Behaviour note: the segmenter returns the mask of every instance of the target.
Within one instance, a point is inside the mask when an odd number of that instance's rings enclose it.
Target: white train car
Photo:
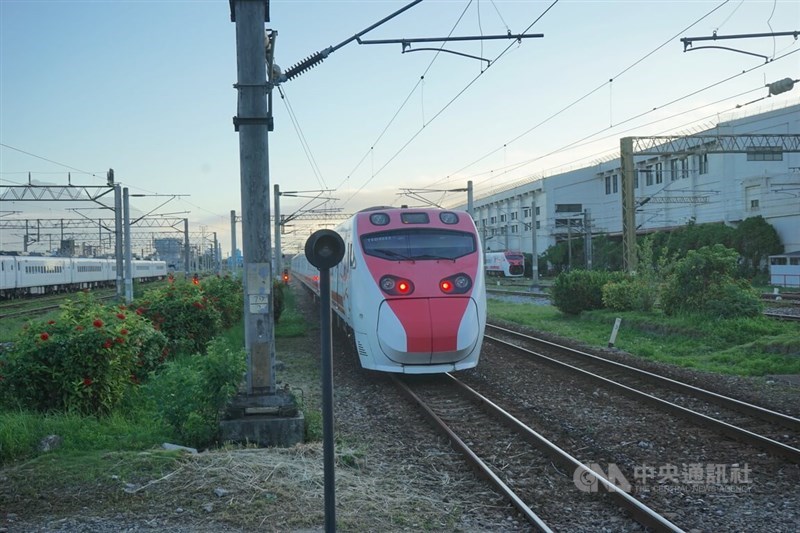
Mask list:
[[[487,252],[485,255],[485,262],[487,274],[508,277],[523,277],[525,269],[525,263],[523,253],[516,251],[503,251],[501,252]]]
[[[132,263],[132,277],[141,281],[153,281],[162,279],[167,276],[167,265],[165,261],[133,260]]]
[[[95,288],[106,284],[110,281],[114,280],[111,270],[109,260],[101,258],[64,258],[72,263],[72,280],[73,288],[78,290]]]
[[[360,364],[364,368],[378,371],[413,374],[434,374],[473,368],[478,364],[486,321],[486,305],[483,257],[475,224],[467,212],[435,209],[375,208],[359,212],[336,229],[345,242],[345,255],[341,263],[331,270],[331,299],[333,311],[353,334]],[[318,272],[301,253],[292,260],[293,276],[318,295]]]
[[[65,291],[69,288],[72,278],[72,266],[69,259],[57,257],[31,256],[20,256],[16,258],[17,270],[16,289],[29,294],[42,294]]]
[[[36,295],[94,288],[104,286],[114,286],[116,278],[116,263],[114,259],[100,258],[84,258],[29,256],[0,256],[0,298],[9,298],[28,295]],[[163,279],[167,274],[167,264],[163,261],[133,260],[132,265],[133,280],[148,281]]]
[[[800,287],[800,251],[769,256],[770,264],[769,268],[770,272],[770,284],[775,286],[790,287]]]

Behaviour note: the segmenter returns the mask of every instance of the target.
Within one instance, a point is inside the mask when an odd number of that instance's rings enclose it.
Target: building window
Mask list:
[[[531,208],[529,207],[525,207],[527,208],[523,208],[523,217],[525,218],[529,218],[531,213]]]
[[[515,225],[511,225],[511,233],[518,233],[518,225],[514,224]]]
[[[539,221],[537,221],[536,224],[536,229],[539,230],[541,226],[541,222]]]
[[[613,193],[617,193],[618,191],[618,177],[616,174],[612,176],[612,185]]]
[[[750,202],[750,210],[758,210],[759,208],[759,200],[757,199],[752,199]]]
[[[517,218],[518,213],[517,212],[513,212],[511,213],[510,214],[510,220],[516,220]]]
[[[506,222],[506,216],[505,214],[501,214],[500,217],[500,222]]]
[[[611,176],[606,176],[605,179],[605,194],[610,196],[611,192]]]
[[[671,160],[670,161],[670,181],[674,181],[678,179],[679,175],[678,170],[678,161],[677,159],[673,159]]]
[[[707,174],[709,170],[708,163],[708,154],[702,154],[697,156],[697,165],[699,175]]]
[[[656,184],[661,184],[663,181],[663,164],[660,162],[655,164],[655,178]]]
[[[747,161],[783,161],[782,147],[774,147],[747,148]]]
[[[490,224],[496,224],[497,220],[497,217],[495,216],[491,216],[490,219]]]
[[[652,165],[648,165],[644,171],[645,181],[645,185],[648,186],[652,186],[654,177],[653,174],[653,167]]]
[[[540,214],[540,207],[537,206],[535,209],[535,212],[538,217]]]
[[[685,157],[680,160],[681,168],[681,179],[685,179],[689,177],[689,163],[688,158]]]
[[[555,204],[555,213],[562,213],[566,212],[573,213],[578,213],[582,212],[582,204]]]

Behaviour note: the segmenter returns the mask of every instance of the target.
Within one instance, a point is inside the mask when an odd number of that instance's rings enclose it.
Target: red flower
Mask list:
[[[123,320],[127,317],[124,314],[120,313],[119,313],[115,316],[120,319]]]
[[[140,307],[136,309],[135,313],[138,315],[142,315],[144,313],[145,309],[142,307]]]
[[[103,324],[102,320],[98,319],[96,319],[93,321],[93,325],[98,328],[102,327],[103,325]]]
[[[203,304],[199,302],[193,302],[193,306],[199,309],[203,309]]]
[[[51,320],[47,322],[49,323],[47,324],[52,325],[56,323],[54,320]]]
[[[106,340],[103,345],[103,348],[107,348],[105,349],[111,348],[113,344],[111,340]]]
[[[123,344],[124,342],[124,338],[120,337],[118,337],[114,340],[119,344]]]
[[[126,335],[130,332],[126,329],[123,329],[119,332],[123,335]]]
[[[93,382],[91,378],[85,377],[83,380],[83,385],[87,387],[91,385]]]
[[[40,336],[41,340],[45,341],[48,340],[49,336],[50,335],[46,332],[42,332]]]

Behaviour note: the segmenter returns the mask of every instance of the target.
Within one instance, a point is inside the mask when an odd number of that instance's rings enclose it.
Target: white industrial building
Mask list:
[[[800,104],[755,115],[719,123],[716,127],[688,136],[641,138],[634,151],[633,194],[634,228],[637,234],[677,228],[693,220],[698,224],[718,222],[734,225],[747,218],[760,215],[776,228],[787,253],[800,250]],[[484,237],[485,251],[514,250],[531,252],[534,241],[538,255],[549,247],[569,237],[579,237],[587,227],[593,234],[623,235],[623,211],[621,160],[616,158],[565,173],[513,184],[500,191],[473,200],[473,216]],[[536,219],[536,232],[533,236],[530,229],[534,204]],[[639,155],[644,144],[650,146],[649,155]]]

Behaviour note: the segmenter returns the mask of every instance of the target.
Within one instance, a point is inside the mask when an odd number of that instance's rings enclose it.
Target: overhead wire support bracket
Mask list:
[[[366,40],[358,39],[358,43],[367,45],[376,44],[401,44],[403,53],[419,51],[427,51],[444,52],[486,62],[489,66],[492,60],[456,51],[443,48],[423,48],[411,49],[411,43],[450,42],[462,42],[466,41],[487,40],[513,39],[519,42],[523,39],[528,38],[543,38],[544,34],[513,34],[509,33],[505,35],[469,36],[445,37],[417,38],[385,39],[377,40]]]
[[[720,36],[714,31],[711,36],[691,37],[686,37],[680,39],[684,46],[684,52],[706,49],[719,49],[726,50],[762,58],[769,63],[770,58],[763,55],[728,47],[720,46],[707,46],[693,47],[693,41],[711,41],[737,39],[790,36],[797,40],[800,35],[800,30],[793,30],[795,31],[748,34],[739,34]]]

